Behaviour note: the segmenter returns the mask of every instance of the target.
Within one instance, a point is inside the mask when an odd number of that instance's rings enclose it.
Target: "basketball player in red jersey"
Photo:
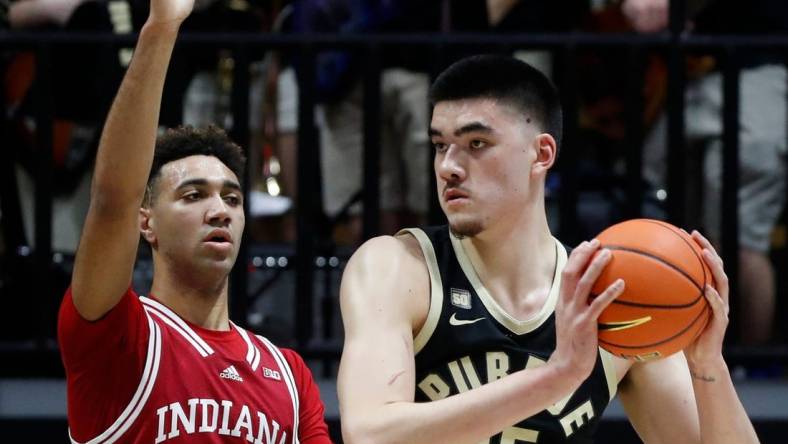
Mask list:
[[[555,161],[561,134],[561,111],[558,95],[547,78],[525,63],[503,56],[477,56],[455,63],[437,78],[430,91],[432,114],[430,129],[440,204],[449,221],[448,226],[413,229],[369,240],[352,256],[343,275],[340,298],[346,337],[338,380],[343,435],[347,441],[383,443],[589,443],[604,408],[617,391],[632,423],[644,442],[685,443],[751,443],[759,441],[736,393],[720,350],[728,320],[728,282],[720,258],[706,239],[696,232],[691,235],[702,247],[717,288],[702,288],[714,314],[705,330],[685,351],[657,361],[635,363],[614,357],[597,346],[597,319],[602,310],[623,291],[625,283],[617,281],[595,298],[589,298],[590,289],[611,256],[596,240],[582,243],[570,253],[550,233],[544,206],[545,177]]]
[[[319,392],[306,365],[295,353],[275,347],[266,339],[239,328],[228,319],[228,275],[237,257],[244,224],[240,177],[244,162],[242,152],[219,130],[174,129],[156,143],[157,127],[164,79],[180,25],[192,10],[194,0],[152,0],[149,17],[141,32],[132,60],[106,121],[97,156],[89,210],[75,262],[72,284],[61,305],[58,334],[67,375],[69,434],[74,443],[329,443]],[[129,287],[140,234],[151,246],[155,270],[150,298],[139,297]]]

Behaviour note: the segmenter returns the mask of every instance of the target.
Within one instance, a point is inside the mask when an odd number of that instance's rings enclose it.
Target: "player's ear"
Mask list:
[[[552,167],[556,159],[557,151],[557,145],[555,140],[550,134],[544,133],[540,133],[535,136],[533,140],[533,147],[536,153],[536,158],[532,166],[532,173],[539,175],[546,175],[547,171]]]
[[[155,246],[156,241],[156,237],[154,227],[154,222],[151,209],[146,207],[140,207],[138,218],[138,223],[141,236],[152,246]]]

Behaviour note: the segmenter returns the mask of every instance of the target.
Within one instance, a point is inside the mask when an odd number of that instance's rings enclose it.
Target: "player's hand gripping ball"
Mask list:
[[[712,313],[703,292],[706,285],[713,285],[712,275],[702,256],[702,249],[687,233],[668,223],[647,219],[634,219],[609,227],[597,236],[602,247],[611,250],[612,258],[592,289],[593,296],[599,294],[619,277],[625,281],[625,291],[605,309],[599,318],[599,345],[613,354],[627,359],[641,361],[665,357],[685,348],[703,331]]]

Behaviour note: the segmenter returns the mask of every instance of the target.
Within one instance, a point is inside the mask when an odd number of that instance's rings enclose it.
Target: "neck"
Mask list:
[[[476,237],[463,239],[463,245],[479,277],[495,299],[512,315],[520,319],[529,316],[541,308],[549,293],[555,272],[556,256],[555,242],[550,232],[545,213],[543,201],[537,201],[533,205],[529,205],[520,213],[487,229]]]
[[[193,270],[180,273],[174,272],[171,267],[162,264],[158,264],[154,256],[154,278],[150,293],[184,319],[191,323],[207,329],[225,331],[230,330],[228,308],[228,279],[226,275],[212,278],[206,273]],[[202,279],[196,279],[195,276],[202,276]]]

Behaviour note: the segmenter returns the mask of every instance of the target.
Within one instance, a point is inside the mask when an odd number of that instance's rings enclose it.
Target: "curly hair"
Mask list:
[[[240,146],[231,141],[224,130],[213,125],[201,128],[195,128],[191,126],[180,126],[176,128],[169,129],[157,139],[151,170],[148,178],[143,205],[149,207],[154,198],[154,186],[160,175],[160,171],[165,164],[183,158],[194,155],[214,156],[224,164],[242,181],[244,176],[246,158]]]

